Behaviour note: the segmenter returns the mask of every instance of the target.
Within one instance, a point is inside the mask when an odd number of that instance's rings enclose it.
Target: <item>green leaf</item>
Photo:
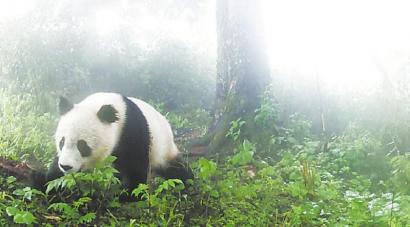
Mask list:
[[[8,207],[7,206],[6,211],[9,216],[13,216],[18,212],[20,212],[18,211],[20,210],[15,207]]]
[[[95,213],[93,212],[89,213],[88,213],[85,215],[80,217],[79,219],[79,223],[88,223],[95,219],[96,217]]]
[[[18,224],[31,224],[35,222],[35,218],[31,212],[25,211],[20,211],[14,216],[13,221]]]
[[[91,201],[91,198],[87,197],[83,197],[79,199],[73,203],[73,207],[77,209],[81,206]]]
[[[259,173],[260,174],[263,176],[275,176],[276,172],[274,168],[275,167],[270,166],[268,167],[266,167],[260,170]]]
[[[16,178],[14,176],[10,176],[8,177],[7,178],[7,182],[6,180],[7,184],[14,184],[12,183],[16,182]]]
[[[139,186],[133,190],[131,194],[136,197],[137,197],[142,194],[144,194],[148,192],[148,185],[146,184],[139,184]]]
[[[198,166],[200,171],[199,176],[202,179],[207,179],[216,172],[216,163],[212,161],[208,160],[204,158],[202,158],[198,160]]]
[[[58,178],[52,181],[48,182],[46,192],[47,195],[51,190],[55,189],[58,189],[62,184],[64,180],[64,179],[65,178],[62,177]]]
[[[219,194],[217,190],[213,190],[211,191],[210,192],[210,196],[215,197],[213,198],[218,198],[219,196]]]
[[[131,219],[130,218],[128,227],[131,227],[136,226],[136,219]]]
[[[51,204],[48,208],[49,210],[53,210],[62,212],[66,215],[70,217],[73,217],[75,215],[76,211],[69,205],[65,203],[53,203],[55,204]]]
[[[171,190],[169,189],[174,188],[178,185],[183,184],[183,182],[179,179],[169,179],[165,181],[160,185],[159,185],[156,191],[155,190],[156,194],[158,194],[165,190]]]
[[[231,160],[233,164],[238,165],[243,165],[249,163],[252,159],[253,161],[253,157],[255,149],[255,145],[250,142],[247,140],[245,140],[240,147],[240,152],[233,156]]]

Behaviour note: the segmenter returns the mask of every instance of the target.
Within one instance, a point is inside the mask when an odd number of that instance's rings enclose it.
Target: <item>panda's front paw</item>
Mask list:
[[[43,171],[32,170],[29,177],[29,186],[40,191],[45,192],[46,188],[46,186],[45,186],[47,182],[46,177],[46,173]]]
[[[135,202],[141,201],[143,199],[140,196],[136,197],[131,195],[128,193],[121,193],[119,196],[119,201],[120,203]]]

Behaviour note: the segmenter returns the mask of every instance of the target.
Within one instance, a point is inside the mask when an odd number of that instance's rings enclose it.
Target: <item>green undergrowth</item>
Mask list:
[[[401,177],[408,177],[409,172],[392,172],[395,177],[386,182],[373,182],[371,178],[352,171],[353,166],[343,165],[344,159],[340,155],[332,152],[327,154],[314,152],[318,142],[308,141],[304,147],[297,146],[292,149],[281,151],[279,162],[273,163],[256,159],[257,150],[255,145],[248,141],[243,141],[233,155],[215,160],[201,158],[191,163],[197,177],[186,185],[178,180],[165,180],[155,177],[149,185],[143,184],[133,191],[133,195],[143,197],[140,202],[121,204],[117,200],[121,189],[118,179],[114,177],[115,171],[110,164],[110,160],[92,171],[68,175],[50,182],[47,190],[60,189],[57,194],[52,193],[46,194],[18,184],[14,177],[1,178],[0,225],[5,226],[15,224],[45,224],[67,226],[102,224],[116,226],[239,226],[247,225],[258,226],[278,225],[283,226],[405,226],[410,224],[410,197]],[[392,159],[393,166],[399,169],[404,165],[408,168],[410,160],[404,157]],[[381,184],[375,191],[375,184]]]
[[[27,160],[40,162],[37,164],[47,163],[54,152],[54,143],[52,137],[53,131],[56,125],[56,118],[49,113],[43,113],[35,106],[33,106],[34,98],[33,96],[28,94],[24,95],[11,95],[4,91],[0,90],[0,155],[15,160]]]
[[[260,138],[256,141],[244,137],[241,130],[247,122],[240,119],[231,122],[226,138],[234,144],[234,150],[212,156],[189,160],[196,178],[184,184],[179,180],[165,180],[155,176],[148,184],[141,184],[131,195],[142,199],[137,202],[121,204],[118,198],[123,189],[115,176],[116,170],[112,168],[113,157],[100,164],[93,170],[64,176],[49,183],[46,194],[21,184],[15,177],[0,176],[0,226],[26,225],[65,226],[99,225],[118,226],[410,226],[410,157],[405,153],[390,154],[377,135],[352,123],[343,133],[329,138],[326,150],[322,147],[323,141],[310,134],[310,123],[298,114],[294,114],[280,127],[275,125],[279,112],[278,107],[265,100],[256,112],[255,121],[260,127]],[[52,156],[53,147],[50,130],[54,123],[51,116],[26,109],[16,103],[29,103],[30,97],[15,98],[3,101],[0,131],[0,155],[17,159],[21,159],[33,153],[37,159],[44,163]],[[189,114],[182,116],[171,112],[168,116],[175,129],[192,128],[202,130],[200,124],[190,120]],[[204,113],[199,111],[192,115]]]

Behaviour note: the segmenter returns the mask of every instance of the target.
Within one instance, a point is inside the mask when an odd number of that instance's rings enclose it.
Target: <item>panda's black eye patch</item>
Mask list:
[[[77,143],[77,147],[79,151],[80,152],[82,157],[86,157],[91,155],[91,149],[88,145],[86,141],[82,140],[79,140]]]
[[[64,146],[65,141],[65,137],[62,137],[59,143],[59,148],[61,151]]]

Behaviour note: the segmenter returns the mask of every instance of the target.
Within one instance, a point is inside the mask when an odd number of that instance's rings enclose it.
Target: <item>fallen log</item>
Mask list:
[[[19,181],[21,181],[25,183],[29,183],[30,181],[30,177],[31,177],[34,170],[30,168],[28,164],[23,162],[23,163],[5,158],[6,157],[0,157],[0,175],[7,176],[12,176],[16,177]]]

